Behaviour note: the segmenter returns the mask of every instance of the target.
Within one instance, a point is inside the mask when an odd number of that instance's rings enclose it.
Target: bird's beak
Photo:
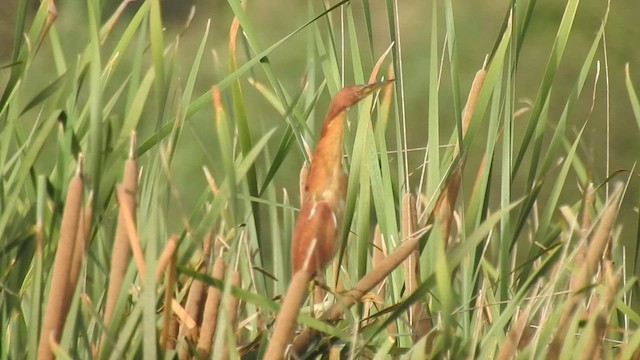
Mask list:
[[[387,80],[366,85],[363,85],[359,91],[359,98],[363,98],[369,95],[379,89],[393,82],[396,79],[389,79],[391,80]]]

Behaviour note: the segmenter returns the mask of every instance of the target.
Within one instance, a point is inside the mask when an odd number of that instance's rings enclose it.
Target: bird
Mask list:
[[[302,206],[294,228],[291,253],[293,273],[304,270],[311,276],[323,270],[334,256],[340,245],[338,237],[342,224],[347,190],[348,176],[344,170],[342,164],[344,136],[344,121],[349,108],[381,88],[391,83],[392,79],[370,84],[349,86],[340,90],[333,98],[323,122],[321,133],[313,154],[302,194]]]

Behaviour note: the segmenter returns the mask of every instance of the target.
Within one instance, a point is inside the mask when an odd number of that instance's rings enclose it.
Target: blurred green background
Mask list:
[[[596,83],[596,68],[592,70],[587,86],[571,119],[576,132],[588,117],[590,122],[579,153],[592,170],[593,183],[599,184],[616,170],[630,170],[640,157],[640,135],[631,111],[624,82],[624,65],[629,63],[634,84],[640,84],[640,28],[637,24],[640,1],[612,1],[606,35],[606,49],[600,48],[598,56],[600,72]],[[163,1],[162,5],[166,40],[180,35],[175,82],[184,82],[207,22],[211,19],[211,35],[195,91],[197,95],[204,93],[220,79],[227,66],[227,42],[232,13],[225,1]],[[426,134],[429,46],[433,5],[431,1],[399,1],[402,60],[404,74],[409,148],[423,149],[426,144]],[[456,1],[454,5],[459,54],[462,94],[465,98],[474,73],[481,67],[485,57],[492,49],[510,4],[506,1]],[[190,119],[173,163],[173,182],[181,197],[183,209],[193,209],[200,192],[206,185],[201,166],[207,165],[219,179],[222,168],[216,161],[212,109],[204,109]],[[565,4],[563,0],[539,0],[523,48],[516,89],[522,109],[534,100]],[[548,126],[553,127],[559,116],[589,47],[606,11],[607,1],[591,0],[581,3],[566,53],[554,84]],[[321,1],[254,1],[247,1],[247,14],[260,34],[259,40],[264,48],[276,42],[307,21],[321,10]],[[268,56],[278,76],[291,94],[300,94],[311,65],[306,61],[307,30],[303,30]],[[56,23],[68,62],[73,62],[88,39],[84,2],[56,1],[59,16]],[[264,74],[257,67],[243,78],[243,85],[255,136],[275,127],[282,133],[286,122],[249,83],[249,77],[265,83]],[[33,93],[22,98],[29,99],[56,77],[46,40],[22,91]],[[0,18],[0,65],[9,64],[14,33],[17,0],[4,2]],[[380,34],[372,50],[363,44],[363,51],[372,51],[376,59],[390,45],[384,1],[370,1],[375,34]],[[297,204],[297,174],[303,160],[301,151],[292,152],[275,179],[276,188],[285,188]],[[454,126],[448,77],[444,75],[440,87],[440,120],[443,142]],[[638,215],[632,204],[626,203],[620,219],[627,236],[623,236],[631,251],[636,252],[635,237]],[[330,96],[326,90],[313,115],[316,130]],[[132,1],[115,28],[117,33],[141,4]],[[422,150],[412,152],[410,168],[417,171],[425,154]],[[142,140],[156,125],[150,115],[140,131]],[[111,14],[121,3],[103,0],[103,14]],[[470,166],[467,171],[465,185],[468,189],[478,166]],[[355,15],[362,17],[362,1],[351,1]],[[516,129],[525,130],[527,114],[516,119]],[[579,190],[579,184],[567,184],[568,191],[574,200]],[[352,84],[347,57],[344,73],[344,84]],[[0,87],[6,83],[10,72],[6,68],[0,71]],[[638,199],[638,188],[632,185],[626,199]],[[51,166],[44,155],[37,165],[44,168]],[[442,52],[444,23],[438,24]],[[115,76],[126,77],[126,66],[121,66]],[[340,10],[330,15],[340,25]],[[273,141],[269,150],[274,152],[278,142]],[[30,11],[35,11],[38,3],[33,1]],[[190,25],[184,27],[195,8]],[[485,145],[478,140],[475,145],[479,149]],[[172,94],[169,98],[175,100],[181,94]],[[374,64],[365,64],[364,69],[370,69]],[[182,213],[179,206],[174,211]],[[174,226],[181,226],[176,219]]]

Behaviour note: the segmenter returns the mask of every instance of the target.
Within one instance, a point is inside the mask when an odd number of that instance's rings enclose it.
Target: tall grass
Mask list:
[[[200,27],[189,23],[175,35],[167,29],[161,1],[124,2],[111,14],[96,0],[83,3],[86,21],[68,20],[83,37],[70,38],[54,1],[41,2],[35,12],[28,11],[30,2],[19,0],[11,54],[0,67],[0,270],[0,358],[261,358],[267,349],[284,292],[292,279],[289,244],[299,206],[298,176],[308,168],[326,101],[344,86],[395,77],[394,85],[353,107],[345,130],[344,165],[349,175],[340,250],[332,266],[299,292],[313,285],[315,294],[304,299],[287,352],[305,358],[536,358],[639,358],[640,341],[635,270],[639,262],[624,235],[640,240],[640,225],[622,221],[637,216],[639,201],[628,194],[639,182],[635,164],[619,172],[603,173],[609,166],[590,159],[591,146],[585,135],[607,120],[592,110],[598,99],[628,98],[638,128],[624,129],[639,136],[640,100],[636,91],[640,77],[633,64],[618,72],[606,66],[609,6],[598,15],[602,24],[590,37],[566,95],[557,86],[582,7],[580,0],[567,0],[546,53],[537,52],[535,61],[546,64],[536,87],[523,90],[519,81],[532,59],[524,59],[540,4],[533,0],[513,0],[504,10],[504,23],[484,58],[462,59],[459,38],[465,30],[452,0],[432,1],[422,75],[407,73],[399,2],[307,1],[307,13],[288,19],[293,30],[267,45],[252,3],[229,0],[225,6],[234,18]],[[290,55],[305,62],[304,72],[292,74],[274,65],[284,46],[302,38],[306,47]],[[608,93],[610,76],[625,82],[627,93]],[[408,110],[409,97],[423,98],[423,114]],[[467,76],[463,62],[476,64],[476,79]],[[524,106],[519,99],[527,94],[537,94]],[[185,38],[197,32],[197,43]]]

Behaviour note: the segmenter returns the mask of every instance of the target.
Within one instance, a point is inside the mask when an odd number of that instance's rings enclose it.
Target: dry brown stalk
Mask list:
[[[176,316],[172,316],[170,320],[169,328],[169,332],[167,344],[167,348],[170,349],[175,349],[177,344],[178,328],[178,319]]]
[[[572,279],[572,286],[571,293],[565,304],[564,309],[558,324],[558,328],[550,344],[547,359],[555,359],[559,358],[563,343],[566,337],[569,326],[580,301],[589,293],[584,290],[591,284],[603,255],[605,249],[609,243],[610,233],[616,220],[617,215],[622,192],[622,187],[618,186],[613,192],[610,199],[605,206],[602,217],[590,240],[583,266],[579,269],[575,279]]]
[[[380,227],[377,223],[374,230],[374,235],[373,244],[371,266],[372,268],[376,268],[382,261],[386,257],[387,253],[387,249],[385,244],[381,232]],[[385,298],[386,291],[384,284],[380,284],[375,290],[376,294],[381,298]],[[365,313],[369,313],[368,311]]]
[[[165,352],[169,347],[171,327],[171,322],[173,318],[172,306],[173,298],[173,292],[175,280],[176,261],[175,252],[172,251],[168,258],[168,267],[165,276],[165,286],[163,312],[163,324],[160,341],[160,348]],[[177,244],[177,236],[173,235],[170,240],[175,238]]]
[[[273,328],[273,334],[266,351],[265,356],[266,359],[283,359],[293,336],[297,316],[303,303],[307,293],[307,285],[313,279],[316,267],[310,268],[310,264],[316,250],[317,243],[317,239],[312,242],[307,250],[305,257],[300,269],[295,271],[283,300]]]
[[[376,225],[374,232],[374,241],[372,255],[372,263],[371,267],[374,268],[378,267],[387,254],[387,250],[383,240],[379,225]],[[385,299],[385,283],[383,282],[376,287],[373,291],[378,299]],[[397,335],[397,330],[395,322],[392,322],[387,328],[387,333],[391,339],[395,339]],[[365,302],[365,309],[362,317],[367,317],[371,315],[371,310],[374,304],[372,300]]]
[[[207,290],[205,284],[201,281],[197,280],[193,280],[189,289],[185,306],[186,315],[195,320],[197,325],[201,324],[201,318]],[[189,345],[185,338],[186,336],[190,342],[195,343],[198,337],[197,330],[197,326],[190,328],[183,322],[180,327],[178,335],[178,342],[180,343],[179,358],[181,360],[187,359],[189,355]],[[209,231],[203,240],[203,257],[201,263],[198,268],[198,272],[204,273],[206,271],[211,250],[211,244],[213,237],[213,231]]]
[[[402,239],[408,239],[412,236],[415,226],[414,218],[415,220],[415,198],[409,193],[404,194],[402,199],[401,228]],[[418,254],[417,248],[403,263],[405,283],[405,292],[410,295],[417,287],[417,278],[419,277]],[[412,325],[413,310],[409,308],[409,321]]]
[[[460,165],[453,170],[448,181],[436,204],[436,210],[433,214],[437,215],[440,223],[440,230],[444,244],[447,246],[449,241],[451,223],[453,216],[454,208],[460,185],[462,168],[464,165],[461,161]],[[470,90],[462,118],[462,132],[463,138],[466,133],[475,110],[476,105],[486,76],[486,70],[483,68],[476,73]],[[453,154],[454,158],[459,155],[461,143],[457,143]]]
[[[171,304],[172,308],[174,314],[180,322],[184,324],[190,331],[196,328],[197,325],[195,320],[189,316],[185,310],[179,302],[175,299],[173,299]]]
[[[385,257],[386,252],[386,248],[382,240],[382,236],[380,228],[377,223],[374,229],[373,242],[371,265],[372,268],[375,268],[380,261]],[[372,301],[366,301],[364,304],[363,314],[363,318],[369,317],[372,313],[372,309],[375,303]],[[385,298],[385,289],[384,284],[381,284],[374,289],[374,293],[380,298]]]
[[[82,177],[82,156],[79,156],[76,172],[69,184],[62,217],[58,244],[53,266],[51,284],[39,341],[37,358],[43,360],[55,358],[49,342],[57,343],[60,338],[69,306],[67,295],[70,287],[69,275],[72,268],[72,262],[81,214],[81,207],[84,183]]]
[[[103,45],[112,31],[117,21],[123,13],[127,6],[136,0],[123,0],[118,7],[114,13],[108,21],[106,26],[106,30],[103,35],[101,41],[101,45]]]
[[[158,261],[156,270],[155,275],[156,279],[160,279],[164,271],[169,263],[174,260],[174,255],[178,245],[179,238],[176,234],[171,235],[160,256]]]
[[[338,345],[332,345],[329,351],[329,355],[328,356],[329,360],[339,360],[343,357],[341,357],[341,353],[344,348],[344,345],[342,344]]]
[[[587,187],[583,192],[583,201],[582,214],[581,227],[582,237],[586,238],[591,227],[591,221],[590,210],[593,206],[595,202],[595,191],[593,183],[589,183]]]
[[[610,234],[617,217],[619,202],[622,192],[622,187],[618,187],[614,191],[605,209],[602,217],[591,239],[589,247],[587,252],[584,266],[580,270],[577,286],[573,291],[573,295],[579,295],[575,292],[580,292],[590,284],[592,278],[596,273],[598,265],[601,261],[602,255],[609,242]]]
[[[614,307],[616,296],[620,282],[620,277],[615,275],[612,264],[609,261],[604,268],[604,280],[606,288],[603,301],[594,321],[594,326],[585,334],[588,338],[580,356],[580,360],[598,359],[602,358],[601,350],[602,346],[602,342],[607,329],[609,315]]]
[[[104,317],[104,323],[108,326],[119,294],[121,290],[123,280],[129,260],[129,237],[127,229],[125,225],[126,219],[126,210],[128,210],[129,217],[133,223],[135,230],[136,214],[135,210],[138,185],[138,169],[137,162],[134,157],[134,152],[136,145],[136,134],[132,132],[129,152],[129,156],[125,164],[122,184],[123,192],[122,198],[117,198],[120,205],[113,246],[111,253],[111,259],[108,288],[107,292]]]
[[[233,334],[237,333],[236,332],[237,324],[237,315],[239,302],[239,298],[235,296],[230,296],[227,306],[227,314],[228,318],[227,324],[231,329]],[[230,281],[230,285],[234,287],[241,287],[241,279],[240,272],[236,270],[231,275]],[[229,341],[224,341],[223,350],[221,356],[221,360],[229,359]]]
[[[593,205],[595,201],[595,191],[592,183],[589,184],[583,193],[583,198],[580,235],[580,239],[577,246],[574,264],[575,269],[580,269],[583,265],[586,256],[588,235],[591,227],[591,218],[589,212],[589,210]],[[579,282],[577,279],[577,271],[571,278],[569,287],[571,291],[575,291]]]
[[[412,334],[413,341],[416,342],[425,335],[430,332],[431,328],[425,307],[423,303],[419,301],[410,306],[408,311],[409,319],[409,323],[413,333]],[[401,230],[403,239],[407,239],[415,236],[414,234],[417,228],[417,220],[415,198],[412,194],[408,193],[403,196],[402,203],[402,221]],[[418,286],[418,279],[420,278],[419,253],[417,248],[403,263],[405,278],[405,292],[409,294],[413,293]]]
[[[35,52],[37,53],[44,40],[48,34],[52,25],[58,17],[58,13],[56,5],[54,0],[47,0],[47,17],[44,24],[41,32],[36,43]]]
[[[480,93],[486,77],[486,70],[483,65],[483,68],[476,73],[473,81],[471,87],[463,113],[462,120],[462,133],[464,137],[470,124],[470,122],[474,113]],[[459,152],[459,148],[460,144],[455,145],[457,149],[456,153]]]
[[[274,326],[273,335],[269,342],[269,345],[265,354],[265,359],[282,359],[293,336],[297,315],[306,295],[308,283],[312,280],[312,276],[309,271],[301,270],[294,274],[286,294],[284,298]]]
[[[381,261],[378,266],[365,275],[353,288],[348,291],[341,297],[340,302],[333,305],[328,310],[324,312],[320,319],[327,321],[331,321],[339,319],[342,315],[344,310],[349,308],[362,298],[368,292],[381,282],[415,250],[419,243],[419,237],[417,236],[403,241],[395,250]],[[316,338],[319,334],[316,330],[309,328],[305,328],[299,335],[295,337],[292,346],[292,353],[299,354],[306,348],[310,341]]]
[[[529,319],[539,288],[538,284],[532,293],[531,299],[528,303],[525,308],[520,310],[517,320],[513,324],[507,335],[505,341],[502,345],[496,357],[496,360],[506,360],[515,358],[516,352],[517,352],[525,330],[529,323]]]
[[[503,343],[497,356],[495,360],[506,360],[513,359],[518,349],[518,345],[526,326],[528,325],[528,313],[525,311],[520,311],[520,312],[516,321],[511,328],[504,343]]]
[[[116,196],[120,205],[122,213],[123,213],[124,225],[132,254],[141,280],[145,278],[145,262],[136,228],[135,221],[133,217],[134,215],[135,209],[130,208],[125,199],[126,195],[125,191],[122,185],[116,185]]]
[[[216,329],[218,314],[218,310],[221,298],[221,290],[212,286],[208,290],[207,297],[203,314],[202,325],[198,339],[197,348],[198,356],[204,359],[209,358]],[[222,257],[217,257],[214,262],[212,273],[212,279],[222,280],[224,278],[225,268],[225,264]]]

